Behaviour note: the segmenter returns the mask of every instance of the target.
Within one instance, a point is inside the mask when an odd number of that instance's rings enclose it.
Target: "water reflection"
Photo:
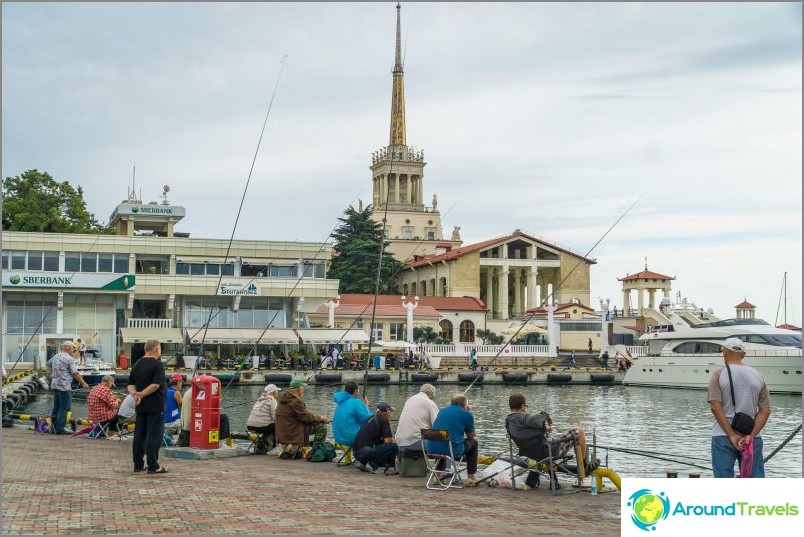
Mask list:
[[[481,453],[494,453],[509,449],[503,425],[508,409],[508,396],[516,390],[526,395],[531,413],[545,408],[553,417],[555,428],[560,431],[577,424],[583,425],[589,437],[595,431],[598,445],[598,457],[624,477],[663,477],[667,469],[678,470],[680,475],[699,471],[703,477],[710,477],[710,435],[714,420],[709,409],[705,391],[615,386],[526,386],[516,387],[475,385],[468,395],[475,417]],[[766,457],[802,422],[801,397],[792,395],[774,395],[772,415],[763,433]],[[222,401],[223,412],[228,413],[233,431],[242,431],[252,406],[263,386],[232,386],[224,390]],[[801,432],[766,464],[767,477],[802,477],[801,436]],[[397,409],[397,416],[407,398],[418,391],[418,386],[368,385],[367,395],[370,402],[386,401]],[[304,399],[311,411],[331,416],[334,410],[332,396],[339,386],[308,386],[305,391]],[[449,403],[451,395],[466,386],[437,386],[436,402],[440,408]],[[672,462],[606,450],[601,447],[622,448],[657,454],[681,462]],[[48,395],[29,405],[26,411],[35,414],[52,407],[52,399]],[[73,415],[86,417],[86,404],[76,400],[73,404]],[[682,463],[694,464],[708,468],[703,470]]]

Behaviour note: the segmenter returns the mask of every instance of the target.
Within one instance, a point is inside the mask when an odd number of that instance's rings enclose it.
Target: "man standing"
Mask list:
[[[74,379],[85,389],[90,388],[76,369],[76,360],[72,356],[76,345],[71,341],[65,341],[61,347],[62,351],[53,356],[47,364],[51,377],[51,388],[54,393],[54,400],[52,412],[53,420],[53,430],[55,434],[67,435],[71,433],[65,429],[66,425],[67,413],[71,410],[72,390],[72,380]]]
[[[737,338],[727,338],[722,345],[725,366],[714,371],[710,380],[708,395],[708,401],[716,421],[713,427],[711,445],[711,455],[714,478],[734,478],[734,462],[742,460],[742,452],[747,449],[753,449],[752,467],[749,477],[764,478],[763,442],[759,434],[769,418],[771,406],[768,388],[762,375],[753,368],[742,363],[746,350],[745,342]],[[753,430],[747,435],[743,435],[734,430],[731,425],[735,415],[739,412],[746,414],[754,419]]]
[[[421,429],[431,429],[439,411],[434,399],[436,391],[432,384],[423,384],[418,393],[412,396],[406,401],[399,417],[395,439],[396,443],[403,449],[413,451],[421,451]]]
[[[284,445],[284,452],[295,456],[295,452],[301,448],[309,445],[309,437],[313,435],[313,446],[323,443],[326,437],[327,431],[326,424],[331,422],[330,418],[309,412],[302,399],[306,383],[298,379],[291,381],[288,390],[279,399],[276,414],[276,442]]]
[[[467,464],[467,479],[465,483],[465,487],[474,487],[478,485],[474,476],[477,470],[478,456],[478,444],[475,433],[474,418],[470,411],[466,395],[457,392],[452,398],[450,405],[440,410],[433,424],[432,429],[444,429],[449,431],[453,454],[456,460],[464,459]],[[436,442],[428,441],[427,450],[432,453],[450,455],[445,442]],[[446,462],[442,459],[438,462],[438,469],[443,471]]]
[[[363,470],[369,472],[379,472],[379,468],[384,468],[383,472],[387,475],[397,475],[389,472],[388,468],[394,466],[394,462],[398,449],[391,431],[390,421],[391,413],[394,409],[388,403],[380,402],[376,404],[376,414],[363,424],[354,440],[353,447],[355,457]]]
[[[161,349],[160,342],[154,339],[149,339],[145,344],[144,350],[145,354],[136,362],[132,368],[127,387],[130,394],[134,397],[136,408],[136,417],[133,447],[134,472],[142,472],[145,468],[145,459],[147,459],[147,473],[152,474],[168,473],[158,462],[158,455],[164,432],[164,414],[166,399],[165,371],[161,359]]]
[[[85,364],[85,360],[86,346],[84,342],[79,338],[78,340],[77,338],[79,356],[80,364]]]
[[[609,368],[608,363],[609,359],[609,355],[607,350],[604,350],[604,351],[602,355],[602,367],[608,370]]]

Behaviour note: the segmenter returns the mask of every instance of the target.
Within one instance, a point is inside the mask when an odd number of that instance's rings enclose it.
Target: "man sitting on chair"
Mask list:
[[[342,446],[351,448],[360,429],[366,421],[371,418],[372,414],[368,407],[368,399],[364,396],[360,397],[358,384],[354,381],[347,381],[344,386],[344,390],[336,392],[333,396],[333,401],[337,404],[332,420],[333,435],[336,443]]]
[[[111,388],[114,384],[114,378],[109,375],[105,375],[100,383],[98,384],[89,392],[87,400],[88,408],[88,419],[94,424],[98,424],[109,431],[110,436],[113,430],[117,433],[118,416],[117,410],[119,403],[118,398],[111,392]],[[97,431],[93,433],[100,437]]]
[[[600,464],[598,460],[593,465],[589,464],[584,431],[581,427],[570,429],[556,438],[548,439],[552,429],[552,419],[547,412],[542,411],[537,414],[528,414],[526,401],[524,395],[515,392],[509,398],[509,407],[511,412],[506,418],[506,429],[522,455],[538,461],[547,458],[550,452],[554,458],[565,456],[571,448],[575,449],[576,459],[584,463],[578,465],[578,475],[581,480]]]
[[[385,475],[396,475],[389,472],[389,468],[393,466],[398,451],[398,447],[394,440],[390,424],[391,413],[394,409],[388,403],[380,402],[376,404],[376,414],[363,424],[353,442],[353,448],[356,458],[364,471],[378,473],[383,466]]]
[[[477,487],[477,481],[474,476],[477,470],[478,458],[478,444],[476,437],[473,416],[465,394],[457,393],[452,398],[450,405],[440,410],[433,424],[432,429],[449,430],[453,454],[456,460],[464,459],[467,464],[467,479],[465,483],[465,487]],[[448,447],[445,442],[437,442],[427,441],[427,452],[435,454],[449,455]],[[438,470],[445,470],[445,462],[442,458],[438,463]]]
[[[276,410],[278,406],[277,396],[280,389],[274,384],[268,384],[254,405],[247,420],[247,430],[258,434],[258,439],[255,449],[255,454],[265,454],[273,448],[275,443],[275,432]]]

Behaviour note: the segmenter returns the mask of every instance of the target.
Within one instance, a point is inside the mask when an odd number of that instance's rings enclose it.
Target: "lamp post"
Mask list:
[[[335,319],[334,310],[339,306],[340,302],[340,295],[335,296],[335,301],[329,300],[325,305],[329,308],[328,317],[328,324],[329,328],[335,328]]]
[[[406,296],[402,294],[401,298],[403,307],[407,310],[407,342],[412,343],[414,338],[413,335],[413,311],[418,305],[419,297],[415,296],[413,302],[406,302]]]
[[[600,356],[609,347],[609,331],[610,311],[609,313],[610,298],[599,300],[601,308],[601,319],[602,323],[601,330],[601,337]]]

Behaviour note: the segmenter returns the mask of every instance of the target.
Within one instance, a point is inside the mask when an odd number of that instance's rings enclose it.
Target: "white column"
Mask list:
[[[538,307],[538,300],[537,283],[538,269],[534,264],[530,270],[528,284],[528,309]]]
[[[56,326],[56,334],[64,334],[64,317],[63,302],[64,292],[59,290],[57,298]]]
[[[630,290],[624,290],[623,293],[623,317],[627,316],[626,311],[627,313],[630,307]]]
[[[493,287],[493,267],[487,267],[486,280],[486,305],[489,311],[494,312]]]
[[[551,356],[553,355],[558,356],[558,340],[554,318],[554,301],[551,296],[546,306],[548,315],[548,352]],[[551,291],[550,286],[548,286],[548,295]]]
[[[394,199],[395,203],[400,203],[400,178],[398,173],[396,173],[395,175],[394,173],[395,187],[395,194]]]
[[[604,300],[600,298],[601,312],[601,341],[599,355],[602,356],[603,352],[608,348],[609,344],[609,321],[610,317],[609,308],[610,303],[609,299]]]
[[[655,302],[655,293],[656,289],[650,289],[648,290],[649,296],[649,306],[650,308],[654,308],[656,307]]]
[[[405,302],[406,298],[403,294],[402,299],[402,303],[403,307],[407,310],[407,342],[412,343],[414,339],[413,332],[413,310],[418,306],[419,296],[414,296],[414,302]]]
[[[502,265],[501,268],[498,283],[500,296],[499,297],[499,301],[500,319],[508,319],[509,315],[508,310],[508,282],[509,270],[508,265]]]
[[[340,302],[340,295],[337,295],[335,301],[330,300],[326,304],[329,310],[328,315],[328,324],[329,328],[335,328],[335,315],[334,310],[339,306]]]
[[[516,268],[512,269],[514,280],[514,305],[513,312],[515,315],[523,312],[522,306],[521,295],[522,291],[521,286],[521,273],[520,269]]]
[[[641,316],[643,315],[644,301],[644,291],[643,289],[639,289],[637,290],[638,296],[638,315]]]
[[[519,312],[524,313],[527,309],[525,293],[527,284],[527,270],[523,268],[518,270],[518,274],[519,284],[520,288],[518,301],[519,305]],[[525,282],[523,283],[522,279],[525,279]]]
[[[413,181],[411,176],[407,174],[405,182],[407,186],[406,191],[406,202],[409,204],[413,203],[412,202],[412,195]]]

